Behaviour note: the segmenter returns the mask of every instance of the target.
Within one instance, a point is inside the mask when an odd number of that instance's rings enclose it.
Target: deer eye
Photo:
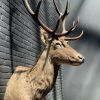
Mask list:
[[[61,44],[60,43],[56,43],[55,47],[56,49],[61,48]]]
[[[65,41],[66,44],[68,44],[68,41]]]
[[[60,43],[56,43],[56,45],[60,45]]]

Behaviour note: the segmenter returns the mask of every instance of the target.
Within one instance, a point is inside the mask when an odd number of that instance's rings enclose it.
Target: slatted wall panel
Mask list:
[[[5,91],[6,85],[7,82],[11,75],[17,65],[30,65],[30,66],[35,63],[38,55],[42,49],[43,47],[40,40],[39,27],[29,14],[23,4],[22,0],[0,0],[0,100],[3,100],[3,96]],[[43,4],[42,5],[40,13],[41,16],[40,17],[45,23],[46,24],[52,28],[54,28],[55,22],[57,21],[57,17],[58,17],[54,10],[54,6],[52,0],[45,0]],[[46,100],[62,100],[62,88],[61,82],[62,78],[61,71],[59,71],[59,73],[55,87],[48,95],[46,98]],[[33,7],[35,9],[38,2],[37,1],[39,0],[31,0],[30,3]],[[58,0],[57,3],[59,4]]]
[[[8,80],[11,75],[11,57],[10,53],[11,55],[10,48],[10,39],[9,24],[9,2],[6,0],[0,0],[0,100],[3,100],[3,94],[5,90],[6,86],[6,84]]]

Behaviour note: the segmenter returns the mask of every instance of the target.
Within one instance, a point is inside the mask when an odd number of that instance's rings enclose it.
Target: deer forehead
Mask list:
[[[55,49],[61,48],[65,48],[69,47],[68,41],[56,40],[56,39],[52,41],[52,47],[58,47]]]
[[[60,39],[52,41],[56,44],[57,43],[64,44],[68,44],[69,41],[63,39]]]

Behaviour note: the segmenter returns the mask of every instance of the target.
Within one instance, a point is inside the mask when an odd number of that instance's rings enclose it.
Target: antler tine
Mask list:
[[[67,15],[69,14],[69,4],[68,0],[67,1],[65,11],[63,15],[62,16],[62,29],[63,27],[62,33],[66,31],[65,25],[66,26],[65,24]]]
[[[63,30],[61,34],[54,33],[59,37],[65,36],[69,34],[73,31],[75,30],[78,25],[79,20],[76,21],[74,21],[72,27],[70,29],[69,28],[67,32],[64,26],[63,29]],[[64,19],[64,21],[65,21],[65,20]]]
[[[62,16],[62,20],[63,22],[65,18],[69,13],[69,4],[68,0],[67,1],[65,11],[63,15]]]
[[[31,8],[29,4],[28,0],[24,0],[24,4],[28,11],[31,15],[35,15],[35,14]]]
[[[68,28],[68,31],[65,30],[64,32],[65,27],[63,27],[63,31],[61,35],[60,33],[58,36],[59,37],[65,36],[69,34],[76,29],[77,25],[78,27],[79,18],[75,21],[74,21],[72,26],[69,30]]]
[[[59,16],[62,15],[57,6],[55,2],[55,0],[53,0],[54,5],[57,12]]]
[[[81,34],[75,37],[66,37],[65,40],[71,41],[72,40],[76,40],[82,37],[84,33],[82,29],[82,32],[80,33]]]
[[[58,28],[60,20],[62,20],[63,33],[64,32],[66,31],[65,26],[66,17],[69,13],[69,8],[68,3],[69,5],[68,0],[67,1],[65,12],[62,14],[62,12],[60,12],[55,2],[55,0],[53,0],[54,5],[57,12],[59,16],[59,18],[56,26],[53,32],[55,32]],[[59,35],[55,33],[57,36],[60,36],[60,33]]]
[[[78,25],[79,19],[75,21],[74,20],[72,27],[66,32],[64,33],[68,35],[69,33],[70,35],[70,32],[74,31]]]
[[[27,8],[28,11],[39,25],[43,28],[46,32],[51,33],[53,32],[53,30],[46,26],[38,17],[39,10],[42,2],[44,0],[40,0],[37,7],[36,13],[34,13],[34,12],[31,8],[29,4],[29,0],[23,0],[26,8]]]
[[[68,0],[67,0],[66,9],[65,7],[65,12],[62,14],[59,10],[55,2],[55,0],[53,0],[54,5],[57,12],[60,17],[61,18],[57,21],[62,20],[62,24],[63,32],[65,32],[66,31],[65,26],[66,17],[69,13],[69,8],[68,4],[69,6]]]

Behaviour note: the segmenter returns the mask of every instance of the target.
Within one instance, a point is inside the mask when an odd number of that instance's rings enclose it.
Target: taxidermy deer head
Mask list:
[[[78,20],[73,22],[73,24],[71,28],[67,30],[65,28],[65,24],[66,18],[69,13],[69,4],[67,0],[66,8],[64,13],[61,13],[57,7],[57,5],[56,5],[54,0],[53,1],[55,8],[55,9],[59,16],[57,23],[55,26],[55,29],[53,30],[47,26],[40,20],[38,14],[39,16],[39,11],[41,4],[43,0],[40,0],[38,4],[36,12],[33,11],[30,6],[28,2],[28,0],[25,0],[25,5],[28,11],[38,24],[39,25],[46,31],[44,32],[42,32],[42,40],[46,46],[48,46],[50,50],[52,48],[51,52],[49,53],[51,53],[51,57],[54,62],[59,63],[65,63],[73,65],[79,65],[84,62],[84,57],[80,54],[74,50],[74,49],[69,46],[68,42],[71,41],[79,39],[83,34],[83,30],[80,35],[75,37],[69,37],[68,35],[75,30],[78,24]],[[56,32],[59,26],[59,23],[62,22],[62,32],[58,33]],[[48,34],[49,34],[51,38],[48,38]]]

